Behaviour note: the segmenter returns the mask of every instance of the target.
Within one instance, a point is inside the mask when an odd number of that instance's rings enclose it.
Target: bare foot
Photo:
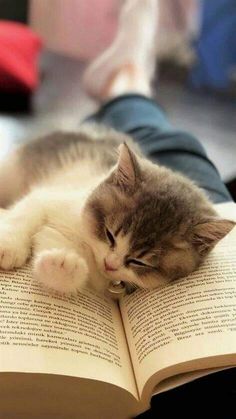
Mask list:
[[[142,93],[147,95],[151,94],[150,81],[155,69],[155,55],[153,52],[155,43],[156,25],[158,17],[157,12],[157,0],[128,0],[122,8],[117,35],[111,46],[90,65],[86,71],[83,79],[85,88],[90,95],[101,101],[111,97],[130,92]]]

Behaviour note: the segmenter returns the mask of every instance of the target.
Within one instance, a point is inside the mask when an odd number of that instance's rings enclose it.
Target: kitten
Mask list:
[[[24,265],[27,259],[33,254],[33,268],[35,277],[47,287],[62,293],[74,293],[86,284],[104,293],[111,280],[122,280],[132,289],[138,287],[151,289],[187,275],[198,267],[210,251],[233,227],[235,223],[219,218],[203,191],[186,178],[166,168],[154,164],[147,160],[129,137],[104,127],[92,126],[81,128],[79,133],[55,133],[22,146],[3,163],[0,172],[0,198],[2,206],[9,207],[1,214],[0,227],[0,267],[5,270]],[[116,150],[120,142],[118,157]]]

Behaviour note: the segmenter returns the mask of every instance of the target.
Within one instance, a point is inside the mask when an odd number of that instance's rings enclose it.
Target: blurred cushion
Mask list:
[[[25,25],[17,23],[5,21],[0,21],[0,91],[12,93],[18,92],[23,93],[30,93],[38,86],[39,76],[37,62],[38,54],[42,45],[40,38],[30,29]]]

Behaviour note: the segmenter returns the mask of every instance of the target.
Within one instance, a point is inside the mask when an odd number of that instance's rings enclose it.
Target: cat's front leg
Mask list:
[[[74,243],[58,231],[50,227],[46,226],[34,236],[34,250],[33,269],[35,278],[46,287],[54,290],[60,293],[64,293],[68,294],[75,293],[86,285],[88,278],[88,267],[84,257],[80,255],[74,245]]]
[[[23,266],[30,255],[30,251],[31,247],[29,238],[27,237],[22,229],[20,230],[15,226],[7,221],[5,223],[1,219],[0,226],[0,268],[7,270],[17,267]]]
[[[41,195],[39,194],[32,193],[16,203],[13,207],[2,212],[0,219],[0,268],[7,270],[16,267],[21,267],[27,260],[31,253],[32,238],[38,228],[42,225],[44,217],[44,207]]]

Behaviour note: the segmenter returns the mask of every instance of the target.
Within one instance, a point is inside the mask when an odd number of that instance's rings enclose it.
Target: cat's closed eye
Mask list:
[[[144,262],[140,260],[136,259],[128,259],[127,261],[127,265],[133,265],[147,268],[154,269],[155,269],[155,267]]]
[[[106,230],[106,236],[108,240],[111,247],[115,247],[116,243],[115,239],[113,235],[110,230],[106,227],[105,232]]]

